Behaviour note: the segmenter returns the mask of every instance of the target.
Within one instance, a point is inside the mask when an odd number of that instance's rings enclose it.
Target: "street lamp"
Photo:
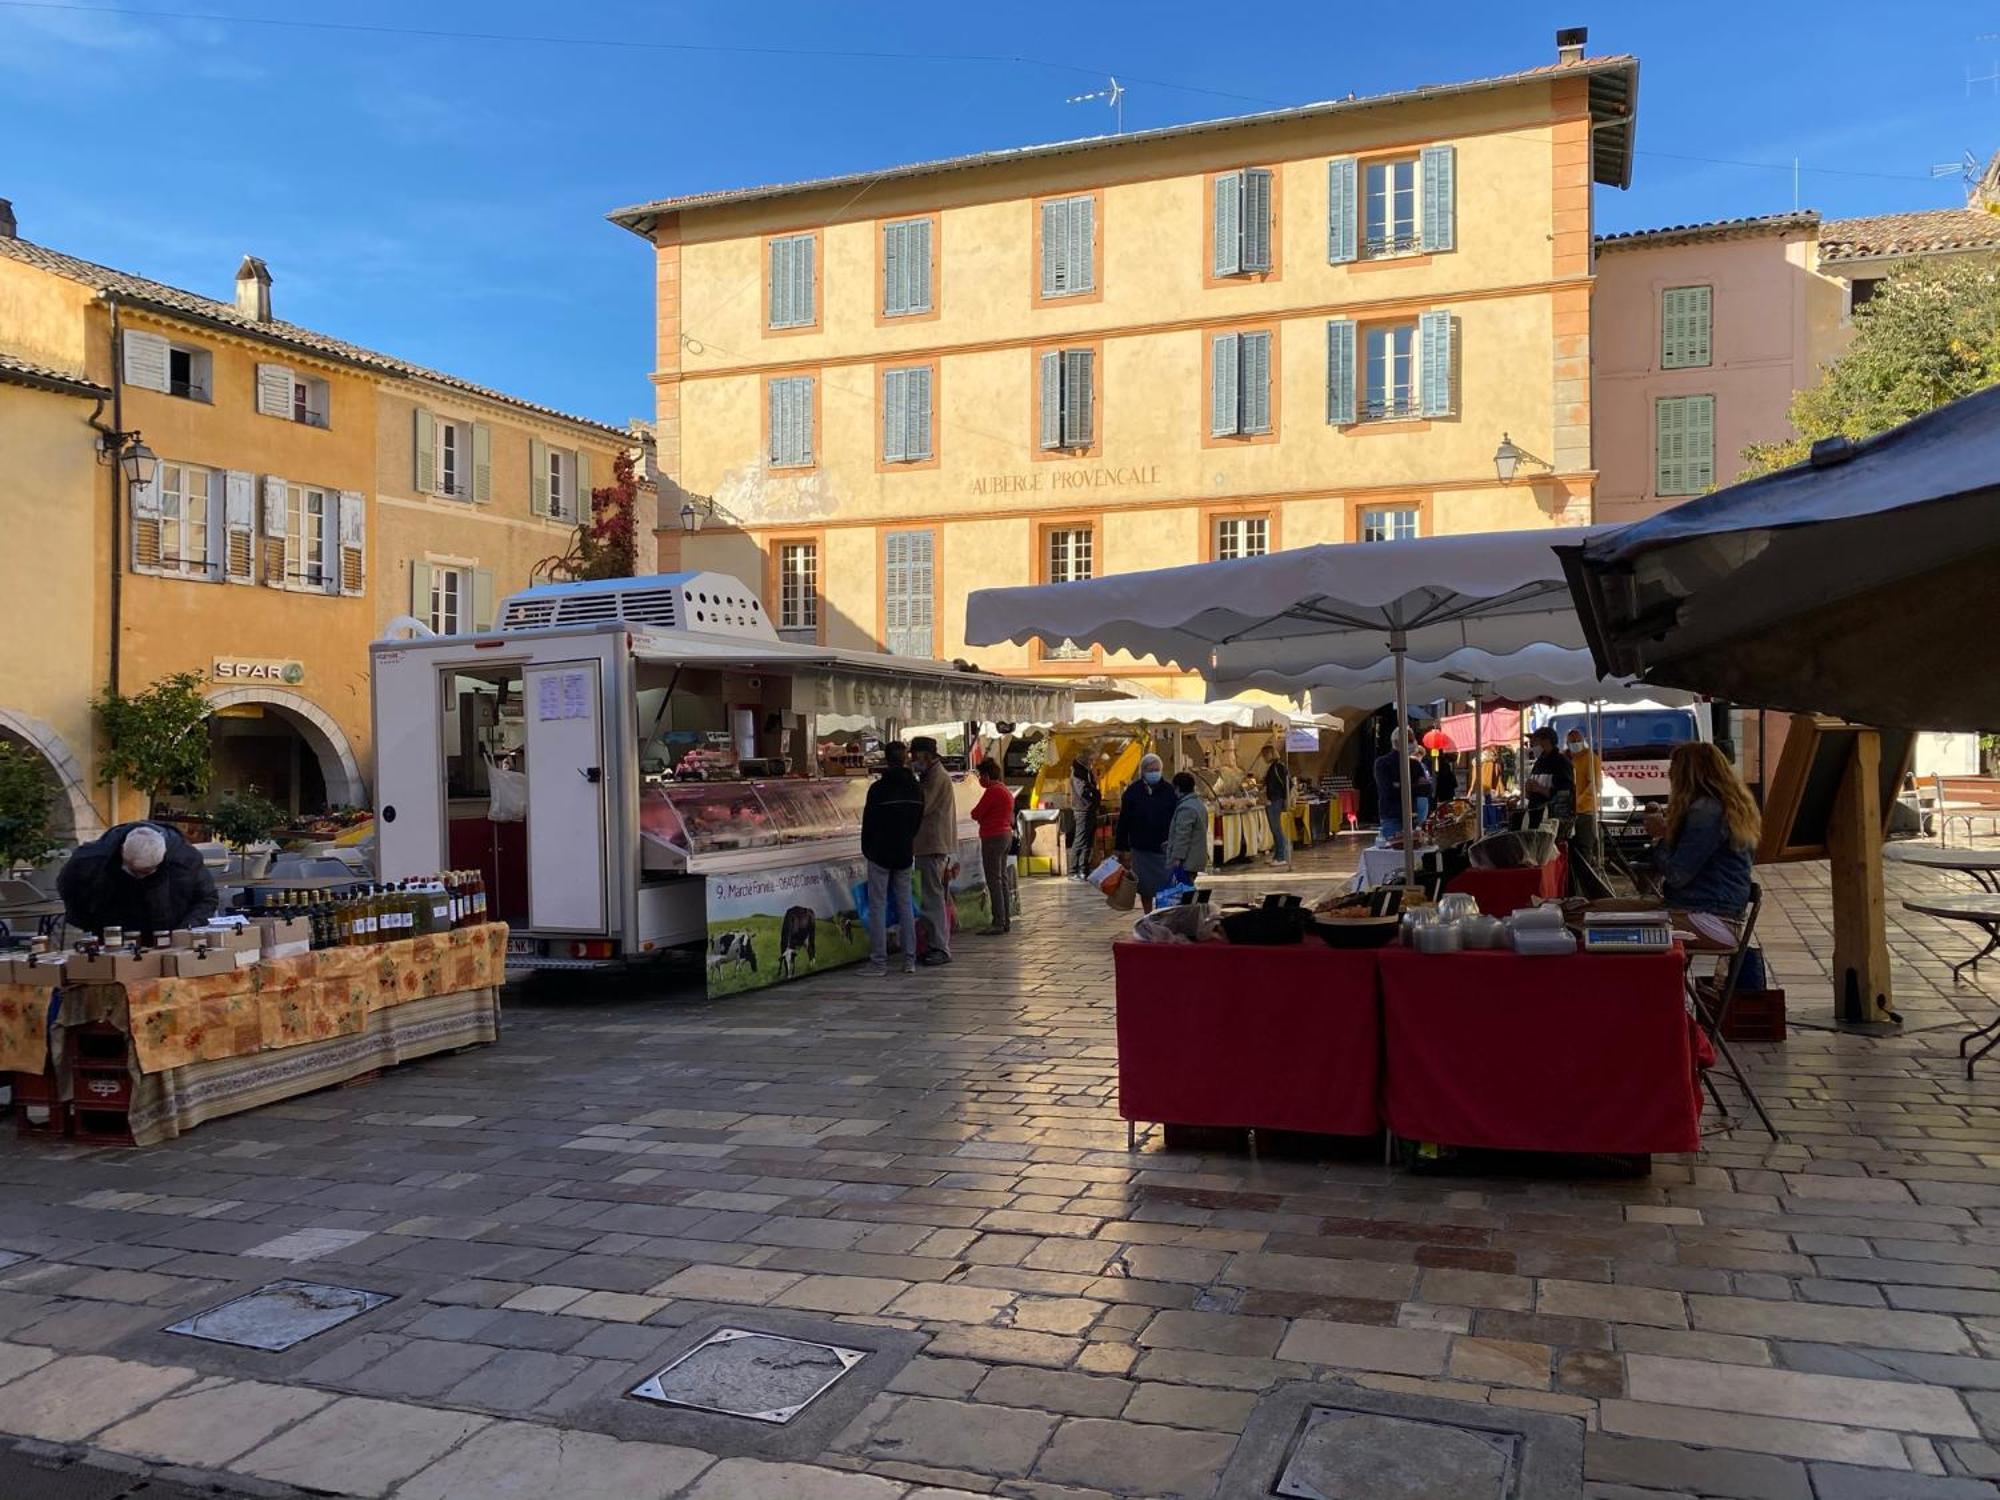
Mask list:
[[[706,518],[703,510],[697,508],[691,501],[685,502],[679,512],[680,522],[685,533],[694,534],[701,530]]]
[[[1499,481],[1504,484],[1512,481],[1520,464],[1524,461],[1553,472],[1553,465],[1512,443],[1510,436],[1504,431],[1502,440],[1492,457]]]
[[[98,457],[100,464],[118,464],[129,486],[142,489],[150,486],[156,474],[159,461],[157,455],[141,441],[138,431],[124,432],[104,429],[98,441]]]

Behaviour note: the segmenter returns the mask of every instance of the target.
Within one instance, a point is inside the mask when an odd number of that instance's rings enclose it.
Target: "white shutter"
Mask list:
[[[1212,343],[1212,407],[1211,436],[1231,436],[1240,430],[1239,335],[1227,333],[1214,335]]]
[[[1242,235],[1243,175],[1240,171],[1219,174],[1214,180],[1212,221],[1213,254],[1212,269],[1215,276],[1235,275],[1242,270]]]
[[[162,393],[168,392],[170,384],[170,343],[165,337],[138,330],[125,330],[123,334],[122,378],[125,384]]]
[[[538,438],[530,438],[530,489],[531,513],[538,516],[547,516],[550,512],[548,453],[546,442]]]
[[[1084,195],[1069,199],[1068,251],[1070,256],[1068,279],[1070,289],[1081,293],[1094,289],[1094,197]]]
[[[907,445],[907,370],[889,370],[884,373],[882,398],[883,404],[883,458],[885,462],[903,462],[909,457]]]
[[[290,420],[294,414],[294,374],[289,366],[270,363],[258,363],[256,375],[256,410],[260,413]]]
[[[338,496],[337,555],[336,566],[329,571],[329,591],[351,596],[363,595],[365,584],[366,526],[366,504],[364,494],[356,491],[341,491]]]
[[[1418,345],[1420,412],[1423,417],[1442,417],[1451,415],[1455,411],[1453,372],[1453,320],[1449,312],[1427,311],[1419,316]]]
[[[1079,450],[1091,447],[1094,442],[1094,350],[1066,350],[1063,355],[1062,423],[1065,446]]]
[[[1061,353],[1051,352],[1039,356],[1039,446],[1044,451],[1060,449],[1063,445],[1062,406],[1062,383],[1063,357]]]
[[[1042,204],[1042,249],[1041,266],[1042,296],[1047,297],[1061,295],[1073,289],[1067,283],[1070,262],[1068,248],[1069,226],[1070,222],[1066,200],[1055,200]]]
[[[264,539],[262,569],[266,586],[283,589],[288,584],[288,485],[282,477],[267,474],[263,480],[263,505],[262,526]]]
[[[254,582],[255,563],[254,552],[255,493],[253,475],[240,471],[229,471],[224,477],[222,577],[232,584],[249,584]]]
[[[1420,155],[1420,188],[1422,217],[1420,247],[1423,252],[1445,252],[1455,249],[1455,147],[1445,144],[1424,147]]]
[[[1272,267],[1271,228],[1272,173],[1269,169],[1251,168],[1242,173],[1243,182],[1241,214],[1242,224],[1242,247],[1240,267],[1244,273],[1267,273]]]
[[[930,531],[888,532],[884,539],[885,650],[893,654],[928,656],[932,653],[933,598],[933,537]]]
[[[1353,158],[1339,158],[1329,162],[1329,243],[1328,258],[1331,263],[1353,262],[1358,258],[1358,220],[1359,206],[1357,161]]]
[[[144,485],[130,485],[128,489],[132,516],[133,566],[138,569],[153,570],[162,562],[162,516],[163,506],[159,473],[157,466],[152,480]]]
[[[1352,321],[1337,319],[1327,323],[1327,422],[1336,425],[1350,425],[1356,421],[1356,326]]]

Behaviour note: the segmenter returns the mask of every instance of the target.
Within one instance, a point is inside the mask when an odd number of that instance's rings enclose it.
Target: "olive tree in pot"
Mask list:
[[[207,793],[212,773],[210,746],[206,726],[212,710],[201,690],[202,677],[192,672],[165,676],[132,696],[110,688],[92,703],[104,734],[98,778],[107,785],[123,782],[146,794],[150,817],[168,795],[179,794],[198,799]]]
[[[53,835],[50,825],[58,789],[38,755],[16,744],[0,742],[0,876],[6,876],[18,867],[38,865],[61,847],[62,841]]]
[[[217,836],[236,850],[243,863],[244,877],[253,879],[261,877],[268,869],[272,858],[272,849],[264,849],[253,855],[250,845],[266,844],[285,821],[285,812],[260,794],[254,786],[241,791],[226,793],[215,805],[211,817]]]

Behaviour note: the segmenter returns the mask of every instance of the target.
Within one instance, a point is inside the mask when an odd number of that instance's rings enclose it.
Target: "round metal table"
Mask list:
[[[2000,895],[2000,850],[1948,849],[1924,843],[1890,843],[1883,849],[1884,859],[1918,868],[1942,870],[1967,875],[1986,892]]]

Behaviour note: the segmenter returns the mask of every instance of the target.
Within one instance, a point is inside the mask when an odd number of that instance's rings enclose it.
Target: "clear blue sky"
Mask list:
[[[2000,86],[1966,79],[2000,71],[2000,3],[1769,0],[1536,4],[1464,0],[1379,10],[1358,25],[1353,7],[1303,0],[1245,8],[1179,0],[1055,7],[825,4],[780,0],[695,7],[648,0],[415,0],[302,5],[281,0],[140,0],[106,9],[0,0],[0,195],[14,199],[24,238],[223,298],[246,251],[272,264],[279,316],[562,408],[613,422],[650,413],[651,266],[645,245],[601,216],[615,206],[690,190],[786,180],[1107,131],[1105,107],[1063,103],[1114,72],[1127,84],[1126,129],[1510,71],[1552,59],[1555,26],[1587,23],[1594,53],[1632,51],[1643,63],[1635,187],[1597,190],[1603,231],[1784,209],[1793,205],[1792,158],[1801,159],[1800,203],[1838,216],[1958,204],[1960,184],[1928,177],[1931,165],[2000,148]],[[320,21],[352,31],[245,23],[253,18]]]

